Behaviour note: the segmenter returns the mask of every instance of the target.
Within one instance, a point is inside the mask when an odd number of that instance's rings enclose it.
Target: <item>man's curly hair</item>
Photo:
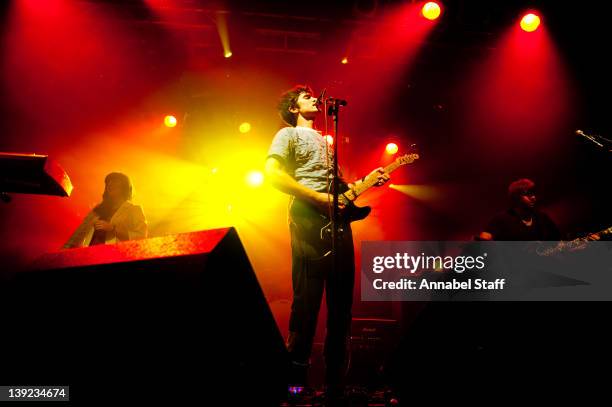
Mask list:
[[[535,183],[531,180],[526,178],[522,178],[511,183],[508,188],[508,196],[510,200],[513,204],[520,202],[520,197],[524,194],[529,191],[533,191],[535,187]]]
[[[282,94],[279,100],[277,107],[279,114],[284,122],[293,127],[297,126],[297,114],[289,112],[289,109],[292,108],[297,107],[297,101],[301,93],[307,93],[312,94],[312,90],[309,86],[305,85],[296,85],[296,86]]]

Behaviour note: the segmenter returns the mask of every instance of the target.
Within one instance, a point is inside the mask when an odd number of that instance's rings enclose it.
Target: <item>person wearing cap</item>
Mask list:
[[[561,236],[558,228],[554,221],[545,213],[537,209],[537,200],[534,181],[524,178],[512,182],[508,188],[508,195],[510,203],[510,208],[492,218],[483,232],[478,236],[478,240],[515,241],[555,241],[560,240]]]

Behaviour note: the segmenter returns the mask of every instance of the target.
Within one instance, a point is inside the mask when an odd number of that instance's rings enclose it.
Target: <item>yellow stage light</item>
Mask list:
[[[242,134],[248,133],[251,129],[251,124],[247,122],[244,122],[240,124],[239,129],[240,133],[244,133]]]
[[[247,175],[246,180],[248,185],[252,187],[258,187],[262,185],[264,180],[264,176],[262,172],[260,171],[250,171]]]
[[[520,25],[523,30],[527,32],[531,32],[536,31],[540,24],[540,17],[537,15],[533,13],[529,13],[524,16],[521,20]]]
[[[393,143],[388,143],[386,146],[386,152],[391,155],[395,154],[397,153],[399,148],[398,148],[397,144]]]
[[[441,9],[439,5],[435,2],[428,2],[423,6],[422,11],[422,15],[429,20],[433,20],[437,19],[440,15],[441,13]]]
[[[177,124],[177,120],[175,116],[171,115],[167,115],[166,117],[165,115],[164,122],[165,126],[172,128],[176,126]]]

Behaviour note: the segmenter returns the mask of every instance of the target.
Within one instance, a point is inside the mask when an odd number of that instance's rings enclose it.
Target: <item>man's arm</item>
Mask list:
[[[282,163],[277,159],[273,157],[269,157],[266,162],[265,169],[266,179],[277,189],[287,194],[292,195],[301,200],[306,201],[320,208],[326,208],[333,198],[329,194],[322,192],[317,192],[298,183],[295,179],[285,172]],[[345,207],[341,203],[340,208]]]
[[[476,240],[487,241],[492,241],[494,238],[494,236],[490,233],[486,231],[482,231],[476,238]]]
[[[129,229],[127,231],[127,236],[128,240],[143,239],[147,237],[148,229],[145,216],[142,207],[138,205],[135,205],[131,208],[129,221],[130,225]]]
[[[488,224],[480,234],[476,236],[476,240],[486,241],[501,240],[498,238],[502,235],[502,231],[507,229],[505,218],[503,214],[498,214],[491,219]]]

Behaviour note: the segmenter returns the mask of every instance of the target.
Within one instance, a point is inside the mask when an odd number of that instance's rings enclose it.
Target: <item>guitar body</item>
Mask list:
[[[330,247],[332,233],[330,213],[323,213],[317,208],[308,203],[296,199],[291,203],[290,214],[291,218],[301,237],[306,241],[312,242],[311,246],[320,249]],[[350,223],[367,217],[371,211],[371,207],[367,206],[361,207],[354,204],[354,200],[364,192],[378,183],[378,175],[373,173],[361,179],[363,181],[350,190],[347,184],[341,182],[338,199],[346,206],[340,211],[338,231],[342,240],[345,236],[348,240],[349,233],[344,236],[344,231],[350,231]],[[418,154],[407,154],[400,157],[383,169],[384,173],[388,174],[403,165],[409,164],[419,158]]]
[[[342,220],[346,222],[352,222],[364,219],[369,215],[371,211],[371,207],[369,206],[360,207],[356,205],[351,201],[349,201],[345,208],[340,215]]]
[[[290,210],[291,218],[301,225],[309,236],[318,239],[324,243],[325,247],[330,248],[332,233],[331,227],[332,223],[329,213],[323,213],[317,208],[305,202],[296,199],[293,202]],[[367,206],[363,207],[358,206],[353,202],[340,195],[339,200],[345,203],[345,208],[341,210],[339,219],[340,223],[338,231],[341,235],[346,231],[351,222],[364,219],[371,213],[371,207]],[[341,185],[341,191],[345,192],[349,188],[345,185]]]
[[[371,213],[371,206],[366,206],[362,207],[355,205],[355,203],[347,198],[343,194],[350,189],[346,184],[340,184],[340,191],[339,201],[345,204],[345,208],[341,210],[340,217],[340,222],[345,224],[364,219]],[[318,209],[307,203],[296,199],[292,204],[291,210],[291,214],[300,217],[307,217],[312,218],[318,215],[326,224],[332,222],[328,213],[321,213]]]
[[[300,245],[298,249],[302,257],[308,258],[312,260],[322,259],[331,253],[332,245],[332,239],[331,220],[329,216],[320,212],[319,210],[310,204],[296,199],[292,203],[290,210],[291,225],[292,233],[298,233]],[[352,233],[350,227],[351,220],[341,217],[338,229],[341,239],[347,247],[352,247]],[[370,208],[359,208],[353,204],[354,209],[350,209],[352,216],[364,218],[370,213]]]

